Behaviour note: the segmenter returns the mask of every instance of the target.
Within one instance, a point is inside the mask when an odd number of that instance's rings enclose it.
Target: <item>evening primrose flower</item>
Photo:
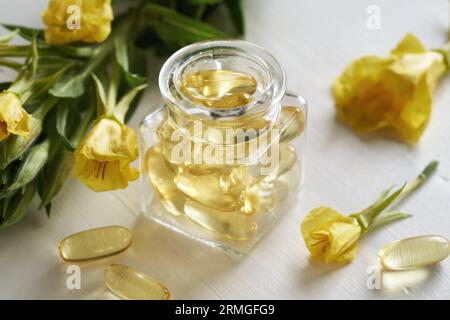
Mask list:
[[[392,130],[407,142],[417,143],[426,128],[430,118],[432,107],[432,92],[442,76],[448,69],[444,52],[436,51],[427,51],[418,39],[413,34],[407,34],[387,58],[368,56],[357,60],[350,65],[335,82],[332,91],[335,101],[336,109],[340,120],[359,133],[368,133],[386,129]]]
[[[21,101],[18,95],[12,92],[5,91],[0,93],[0,141],[7,139],[11,134],[20,136],[28,138],[31,128],[31,117],[22,106]]]
[[[111,4],[111,0],[50,0],[48,8],[43,14],[43,21],[47,26],[45,33],[45,38],[48,43],[59,45],[76,42],[93,43],[99,43],[104,41],[109,35],[111,31],[111,23],[113,19],[113,12]],[[70,19],[78,19],[80,25],[70,26]],[[79,8],[79,11],[72,11],[71,8]]]
[[[130,163],[137,159],[138,155],[137,139],[134,131],[115,119],[107,118],[101,118],[88,133],[80,144],[75,152],[75,164],[74,175],[78,177],[91,189],[98,192],[126,188],[129,182],[137,179],[139,175],[138,171],[130,166]]]
[[[351,260],[355,257],[356,251],[356,245],[357,241],[361,235],[362,231],[356,219],[351,217],[345,217],[333,209],[326,207],[320,207],[311,211],[304,219],[301,226],[301,230],[305,243],[311,254],[311,258],[322,261],[327,263],[335,261],[340,262],[346,262]]]
[[[416,179],[406,184],[392,193],[390,189],[383,192],[377,200],[367,208],[357,213],[347,216],[342,215],[337,211],[331,208],[322,206],[314,209],[307,214],[301,224],[301,232],[308,250],[310,251],[311,259],[327,263],[335,262],[344,263],[352,261],[356,255],[357,243],[361,236],[375,226],[411,216],[397,211],[384,212],[389,206],[394,206],[404,199],[425,182],[428,177],[435,171],[438,165],[438,161],[432,161],[422,172]]]

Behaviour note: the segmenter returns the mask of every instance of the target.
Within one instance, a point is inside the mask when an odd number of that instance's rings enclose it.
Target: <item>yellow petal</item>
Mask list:
[[[336,221],[341,221],[345,222],[350,220],[349,219],[333,209],[328,207],[319,207],[310,211],[304,219],[301,225],[301,231],[304,238],[308,237],[313,231],[325,226],[327,226]]]
[[[47,26],[45,33],[45,38],[48,43],[60,45],[75,42],[96,43],[103,42],[109,35],[111,31],[111,22],[113,19],[113,12],[111,4],[111,0],[50,0],[48,8],[42,15],[43,21]],[[69,6],[77,6],[80,10],[80,15],[79,20],[80,24],[80,28],[69,28],[67,23],[74,19],[75,12],[67,13]]]
[[[319,207],[311,211],[304,219],[301,225],[301,232],[312,259],[328,263],[333,262],[347,262],[354,258],[356,251],[356,243],[360,236],[361,232],[361,228],[354,219],[342,215],[334,209],[326,207]]]
[[[443,53],[436,51],[426,51],[418,39],[409,33],[391,53],[390,57],[386,58],[372,57],[364,57],[351,64],[336,81],[333,87],[333,94],[338,115],[341,121],[359,133],[368,133],[387,129],[395,133],[408,142],[416,143],[425,130],[431,114],[432,104],[431,94],[440,79],[448,69]]]
[[[10,134],[22,136],[28,138],[31,128],[31,117],[22,106],[20,99],[15,93],[9,92],[2,92],[0,95],[0,140],[6,139]]]
[[[137,143],[135,134],[133,130],[113,119],[103,118],[96,123],[80,144],[75,153],[75,162],[74,175],[78,177],[91,189],[98,192],[126,188],[129,181],[133,181],[137,179],[139,175],[138,171],[131,167],[130,163],[137,159],[138,155]]]
[[[137,159],[138,155],[137,139],[133,130],[112,119],[104,118],[97,122],[87,135],[80,146],[79,150],[87,158],[102,161],[111,161],[127,159],[132,161]]]
[[[432,105],[432,96],[430,88],[427,81],[427,77],[424,75],[417,85],[412,97],[400,114],[398,119],[392,120],[391,124],[403,137],[407,141],[413,143],[417,143],[427,126],[431,117]]]
[[[401,56],[405,54],[421,53],[425,53],[426,51],[425,47],[423,45],[417,37],[410,33],[408,33],[401,41],[397,46],[396,48],[391,51],[391,55]]]
[[[414,84],[417,84],[424,75],[427,74],[429,84],[432,90],[436,85],[437,83],[444,74],[447,68],[442,53],[436,52],[428,52],[420,54],[404,54],[401,59],[396,60],[388,69]]]
[[[347,262],[353,259],[356,253],[356,244],[361,234],[361,229],[359,225],[351,223],[335,222],[329,228],[329,239],[330,245],[329,249],[326,253],[326,262],[328,263],[336,261],[339,262]]]

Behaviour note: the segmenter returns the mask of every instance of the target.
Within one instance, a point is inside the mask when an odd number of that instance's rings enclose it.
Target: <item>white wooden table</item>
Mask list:
[[[332,82],[348,63],[364,54],[386,54],[409,31],[417,35],[429,47],[435,48],[445,44],[449,10],[447,0],[349,0],[341,1],[245,0],[247,39],[265,47],[281,61],[287,71],[289,88],[300,93],[309,100],[310,108],[306,186],[295,208],[281,220],[275,228],[249,256],[239,261],[234,261],[222,253],[171,232],[145,219],[140,212],[138,183],[134,183],[128,190],[98,194],[91,192],[74,178],[55,202],[51,220],[42,212],[33,209],[20,224],[0,232],[0,298],[51,299],[113,299],[102,284],[102,272],[109,263],[124,263],[159,279],[170,288],[175,299],[319,299],[437,299],[450,299],[450,259],[433,268],[405,273],[383,274],[381,290],[367,289],[367,267],[377,264],[377,252],[386,243],[396,239],[423,234],[436,234],[450,237],[450,79],[445,79],[435,93],[433,116],[429,127],[418,146],[413,149],[397,142],[381,139],[362,140],[336,120],[330,89]],[[357,258],[352,264],[341,267],[320,265],[309,261],[308,254],[299,232],[300,221],[311,208],[326,204],[346,213],[357,211],[372,201],[382,189],[394,183],[400,183],[415,176],[430,159],[438,159],[441,163],[439,171],[428,184],[403,206],[404,211],[412,213],[414,217],[370,234],[361,241]],[[68,264],[62,262],[57,253],[58,241],[71,233],[94,227],[113,224],[123,225],[133,230],[135,239],[131,248],[118,256],[86,264],[80,264],[82,275],[81,290],[67,290],[66,285]],[[0,8],[0,22],[41,26],[40,14],[46,6],[47,0],[17,0],[3,2]],[[135,127],[141,117],[157,104],[159,97],[156,81],[161,62],[151,63],[150,89],[132,123]],[[375,3],[381,8],[381,30],[371,30],[366,27],[367,7]],[[9,74],[0,69],[0,77],[4,80]]]

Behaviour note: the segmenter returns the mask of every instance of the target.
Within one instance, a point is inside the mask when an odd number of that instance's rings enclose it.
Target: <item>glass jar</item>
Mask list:
[[[302,183],[305,152],[305,130],[307,107],[304,98],[286,92],[286,75],[279,62],[263,49],[249,42],[237,40],[197,42],[171,55],[160,72],[159,83],[163,101],[155,110],[146,116],[140,127],[140,136],[142,184],[142,210],[149,218],[173,230],[210,245],[238,254],[246,253],[266,234],[279,218],[293,207]]]

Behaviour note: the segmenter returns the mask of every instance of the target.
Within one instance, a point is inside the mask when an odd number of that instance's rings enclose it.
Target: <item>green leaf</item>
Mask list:
[[[71,68],[65,72],[53,86],[49,91],[50,94],[55,97],[66,98],[75,98],[83,95],[84,91],[84,84],[85,78],[84,74],[80,72],[79,68]]]
[[[51,207],[51,203],[53,200],[63,188],[66,181],[70,178],[74,163],[74,154],[60,147],[55,156],[51,158],[41,173],[40,178],[43,182],[40,187],[40,192],[41,201],[40,208],[46,208],[48,216],[50,213]],[[72,128],[70,135],[70,141],[76,146],[78,145],[88,129],[95,115],[95,104],[89,94],[88,101],[91,102],[86,113],[81,121],[76,127]],[[71,128],[68,127],[69,131]]]
[[[145,84],[138,87],[136,87],[126,94],[120,101],[115,108],[114,112],[114,116],[118,119],[123,122],[125,118],[125,116],[133,100],[137,95],[140,91],[144,90],[147,86],[147,84]]]
[[[47,161],[49,157],[50,146],[52,145],[48,139],[43,142],[30,148],[30,151],[24,161],[22,162],[20,167],[12,184],[8,186],[3,188],[0,193],[0,198],[3,198],[9,195],[18,189],[23,187],[32,181],[36,177]]]
[[[21,220],[27,212],[27,211],[36,192],[36,183],[33,181],[24,188],[22,192],[18,191],[13,195],[10,198],[2,199],[1,203],[2,202],[4,210],[4,215],[0,216],[0,229],[4,229],[13,225]]]
[[[0,37],[0,43],[4,44],[9,42],[15,38],[18,35],[19,31],[20,30],[16,29],[14,31],[10,33]]]
[[[224,1],[222,0],[186,0],[186,3],[190,5],[196,6],[205,5],[211,5],[218,4]]]
[[[68,101],[64,104],[59,106],[56,116],[56,129],[59,136],[62,139],[63,143],[67,150],[71,151],[75,151],[76,147],[72,141],[66,136],[68,118],[70,113],[70,106]]]
[[[105,90],[102,83],[98,77],[94,74],[92,76],[95,84],[97,101],[97,116],[99,117],[108,113],[108,109]]]
[[[41,178],[43,179],[42,188],[40,194],[41,202],[38,209],[46,208],[48,216],[50,213],[51,206],[49,206],[58,193],[62,190],[66,182],[70,178],[74,165],[74,154],[61,147],[56,154],[48,163],[46,167],[41,174]]]
[[[166,7],[151,3],[148,3],[142,10],[144,18],[153,23],[154,29],[159,38],[167,44],[170,45],[176,44],[178,47],[202,40],[227,38],[226,34],[207,24],[186,16]]]
[[[71,45],[73,46],[67,45],[63,45],[65,46],[55,46],[54,48],[65,55],[76,58],[89,58],[93,56],[95,52],[94,48],[90,46],[79,46]]]
[[[351,216],[356,218],[361,227],[365,233],[368,229],[374,222],[381,212],[389,206],[397,199],[404,189],[405,185],[403,186],[384,199],[382,199],[360,212],[352,215]]]
[[[391,222],[395,221],[412,217],[412,215],[401,212],[395,211],[391,211],[393,212],[387,212],[383,213],[378,216],[370,227],[372,229],[374,229]]]
[[[16,32],[17,29],[17,31],[19,36],[26,40],[30,41],[31,42],[33,38],[34,35],[36,35],[36,39],[40,42],[46,43],[45,42],[44,35],[44,31],[40,29],[32,28],[21,26],[9,24],[2,24],[2,26],[11,31]]]
[[[115,43],[116,51],[116,60],[120,67],[129,86],[132,88],[139,86],[146,83],[147,79],[137,74],[130,71],[128,50],[125,39],[121,38],[118,38]],[[143,58],[146,59],[146,57]]]
[[[0,170],[4,170],[8,165],[22,156],[33,144],[42,131],[42,120],[38,118],[32,117],[32,122],[30,134],[27,140],[21,136],[10,136],[7,140],[0,144]]]
[[[1,92],[8,89],[11,86],[12,82],[1,82],[0,85],[0,92]]]
[[[242,1],[240,0],[225,0],[225,3],[230,13],[231,18],[237,30],[239,35],[243,35],[245,32],[245,28],[244,15],[242,11]]]

